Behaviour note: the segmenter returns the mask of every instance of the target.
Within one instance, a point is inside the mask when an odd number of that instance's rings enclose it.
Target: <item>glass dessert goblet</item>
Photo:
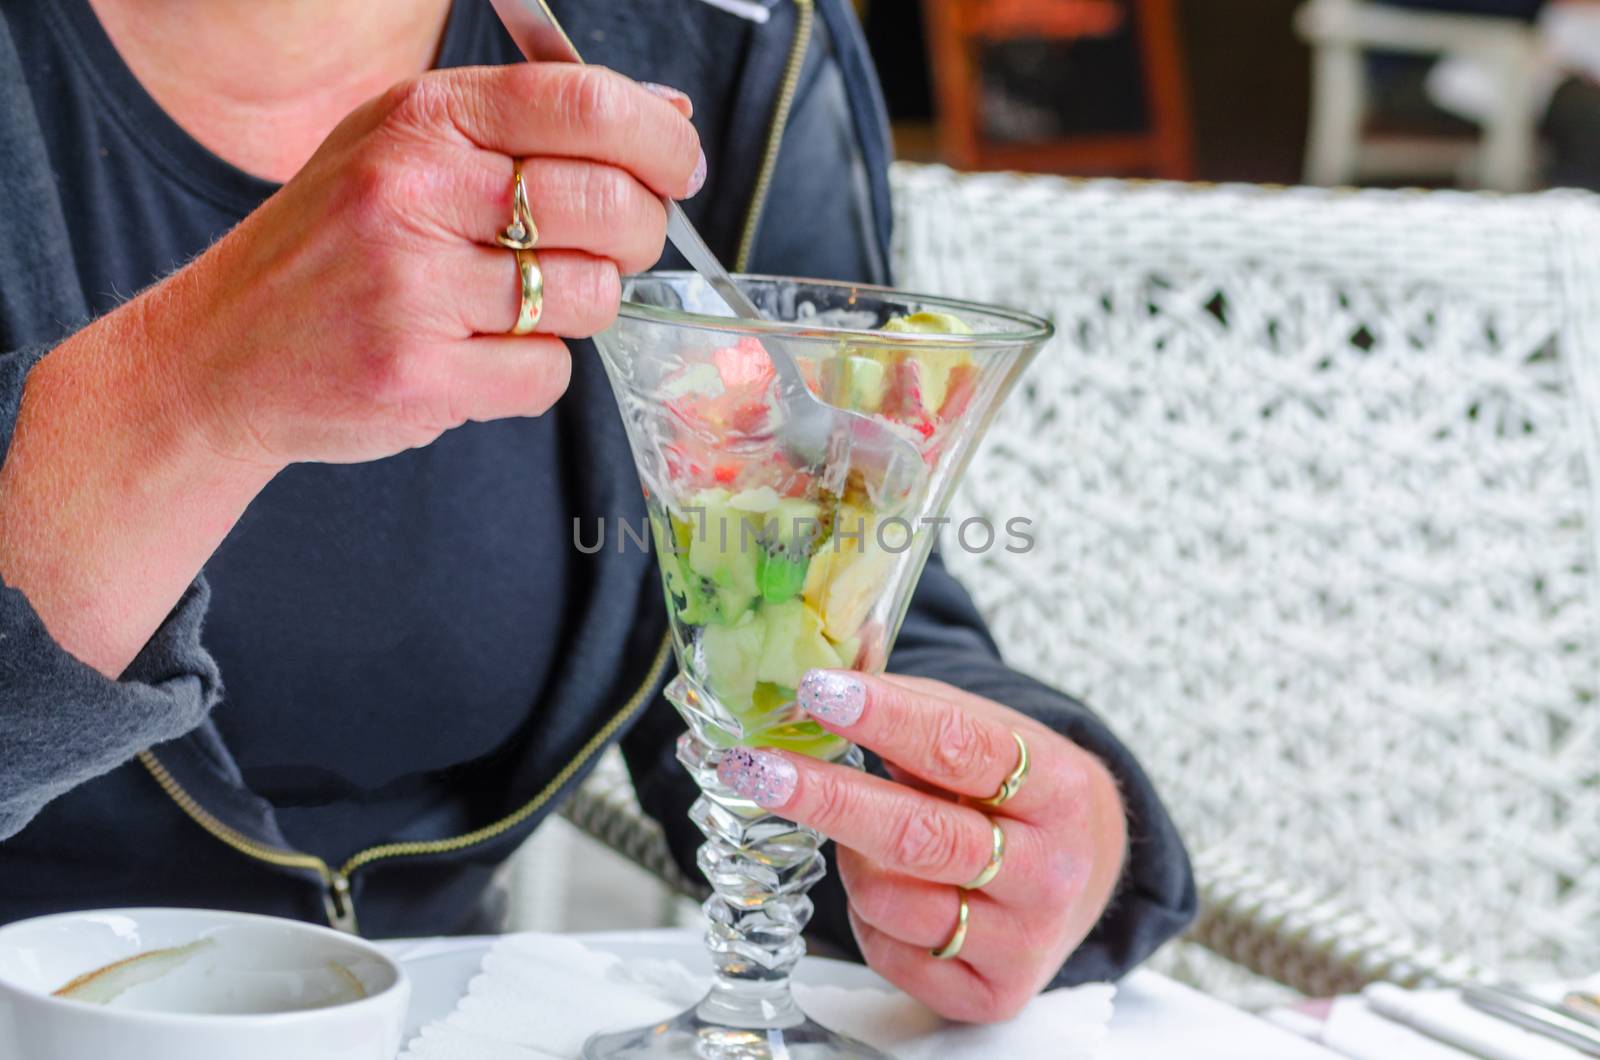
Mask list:
[[[704,281],[694,273],[655,273],[627,279],[619,320],[596,340],[628,433],[644,492],[680,671],[665,693],[688,724],[677,753],[702,791],[690,814],[706,837],[697,861],[715,892],[705,904],[715,976],[710,993],[697,1006],[664,1023],[590,1039],[585,1057],[692,1057],[714,1060],[882,1056],[876,1050],[814,1024],[795,1004],[788,984],[813,907],[806,893],[825,873],[820,834],[779,817],[720,783],[716,767],[723,754],[741,745],[778,748],[860,767],[860,750],[811,721],[794,703],[794,689],[812,667],[881,672],[950,495],[1009,388],[1052,332],[1046,321],[1014,311],[857,285],[755,276],[736,279],[769,320],[736,320]],[[831,437],[786,428],[771,357],[792,355],[812,392],[833,407],[872,416],[907,438],[915,467],[880,467],[885,446],[852,448],[851,417],[840,416]]]

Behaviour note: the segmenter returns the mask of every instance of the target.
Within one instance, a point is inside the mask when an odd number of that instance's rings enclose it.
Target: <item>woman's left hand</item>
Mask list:
[[[1043,724],[994,702],[930,679],[812,670],[797,692],[800,705],[825,727],[878,753],[889,766],[893,782],[787,751],[737,749],[724,755],[718,771],[724,783],[785,818],[810,826],[838,842],[837,868],[848,893],[850,922],[869,964],[882,975],[947,1018],[975,1022],[1003,1020],[1016,1014],[1054,975],[1099,919],[1117,885],[1126,844],[1124,810],[1113,779],[1099,760]],[[1026,741],[1031,762],[1027,778],[1013,797],[994,809],[977,803],[994,795],[1020,762],[1014,732]],[[953,938],[962,894],[969,900],[968,935],[956,959],[938,959],[931,954]],[[989,866],[994,850],[992,819],[1004,832],[1004,854],[998,875],[979,889],[962,890]]]

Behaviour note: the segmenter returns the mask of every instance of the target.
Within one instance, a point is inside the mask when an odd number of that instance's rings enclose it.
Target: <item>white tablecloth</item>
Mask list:
[[[1186,1060],[1335,1060],[1337,1055],[1242,1011],[1215,1000],[1153,972],[1137,971],[1118,985],[1109,1041],[1101,1060],[1145,1060],[1178,1056]],[[448,1014],[462,995],[488,949],[489,939],[396,941],[384,945],[405,966],[414,988],[407,1040],[420,1026]],[[704,960],[698,932],[679,930],[576,936],[586,942],[600,945],[626,943],[676,950],[684,961]],[[826,961],[805,961],[798,975],[828,982],[835,976],[870,976],[871,972]]]

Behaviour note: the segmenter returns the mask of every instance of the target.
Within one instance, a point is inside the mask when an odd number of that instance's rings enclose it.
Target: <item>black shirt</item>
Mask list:
[[[490,782],[490,758],[535,718],[572,597],[569,565],[548,555],[549,543],[570,540],[570,521],[549,452],[562,443],[550,420],[516,419],[455,429],[427,448],[360,465],[300,464],[283,471],[258,497],[204,570],[214,593],[203,637],[224,674],[226,697],[213,716],[254,792],[274,804],[287,837],[309,852],[336,859],[375,842],[464,831],[483,821],[469,803],[475,779]],[[178,126],[140,86],[83,0],[0,0],[20,49],[62,194],[79,274],[94,311],[102,313],[204,250],[277,189],[215,156]],[[442,67],[513,61],[519,58],[484,0],[460,0],[451,13],[436,62]],[[413,734],[401,755],[382,732],[399,727]]]

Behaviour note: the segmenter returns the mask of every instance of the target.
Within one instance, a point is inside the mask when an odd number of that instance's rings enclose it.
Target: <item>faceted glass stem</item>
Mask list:
[[[706,938],[716,972],[710,992],[698,1005],[673,1020],[644,1029],[593,1037],[585,1047],[585,1058],[682,1056],[711,1060],[811,1060],[815,1058],[889,1059],[876,1049],[822,1028],[801,1012],[790,991],[790,973],[806,949],[802,933],[814,910],[807,892],[826,872],[820,833],[784,819],[733,792],[718,779],[716,767],[722,751],[698,734],[698,725],[679,738],[678,756],[702,790],[689,814],[706,837],[697,860],[714,893],[703,905],[709,925]],[[666,689],[669,700],[686,712],[699,699],[681,675]],[[838,762],[861,768],[862,753],[852,744]]]

